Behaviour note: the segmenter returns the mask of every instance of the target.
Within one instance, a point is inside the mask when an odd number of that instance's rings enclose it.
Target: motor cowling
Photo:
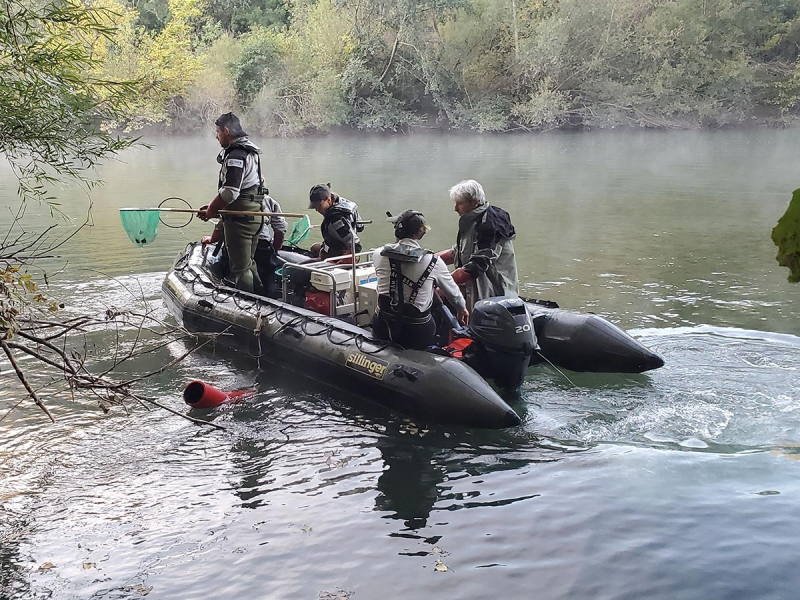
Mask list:
[[[483,376],[494,380],[498,386],[507,391],[516,391],[521,385],[532,354],[538,346],[532,320],[522,299],[502,296],[485,299],[476,303],[470,317],[469,330],[474,342],[470,347],[468,362]]]

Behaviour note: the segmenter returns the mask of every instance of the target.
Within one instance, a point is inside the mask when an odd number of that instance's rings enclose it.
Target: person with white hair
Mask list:
[[[455,210],[460,216],[456,243],[451,249],[439,252],[438,256],[447,264],[452,264],[457,268],[453,273],[453,279],[462,288],[467,304],[467,308],[471,311],[475,303],[483,299],[496,296],[518,296],[518,276],[513,243],[515,231],[508,212],[487,202],[483,187],[476,180],[464,180],[452,187],[449,192]]]

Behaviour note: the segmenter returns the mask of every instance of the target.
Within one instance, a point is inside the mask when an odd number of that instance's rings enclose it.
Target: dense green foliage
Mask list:
[[[484,131],[537,130],[565,127],[716,127],[748,123],[789,124],[800,112],[800,0],[471,0],[128,0],[104,0],[104,5],[117,6],[119,34],[107,50],[108,76],[149,79],[152,87],[129,117],[129,126],[153,121],[188,128],[203,123],[216,113],[233,109],[242,113],[251,128],[267,134],[294,135],[344,126],[373,130],[396,130],[414,126],[468,128]]]
[[[800,283],[800,189],[794,191],[791,201],[785,213],[780,219],[772,232],[772,240],[778,248],[777,260],[780,265],[789,268],[790,272],[788,280],[793,283]]]
[[[19,223],[25,211],[25,201],[32,199],[48,203],[52,212],[58,211],[58,203],[49,194],[50,183],[74,178],[91,186],[91,171],[101,160],[131,145],[135,140],[110,133],[109,126],[126,119],[138,95],[139,85],[136,81],[112,80],[100,74],[105,67],[102,49],[115,33],[112,23],[116,15],[100,5],[88,10],[79,0],[41,0],[37,2],[5,0],[0,17],[0,153],[7,159],[18,179],[22,203],[9,228],[0,239],[0,341],[10,338],[20,315],[28,316],[37,310],[54,311],[58,306],[46,299],[25,267],[35,260],[47,256],[66,241],[49,239],[47,234],[52,227],[43,231],[28,230]]]
[[[95,73],[103,64],[93,53],[102,40],[106,40],[115,32],[108,24],[110,13],[102,8],[88,10],[77,0],[47,0],[32,3],[14,0],[5,0],[5,8],[0,15],[0,153],[6,156],[19,179],[21,196],[48,200],[44,184],[65,177],[80,177],[101,158],[126,147],[131,143],[99,127],[104,122],[112,122],[124,117],[130,108],[128,101],[136,95],[136,85],[131,82],[110,80]]]

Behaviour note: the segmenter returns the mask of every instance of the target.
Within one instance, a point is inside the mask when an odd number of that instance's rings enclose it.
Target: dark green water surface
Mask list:
[[[646,375],[567,374],[575,386],[549,367],[530,370],[518,409],[524,424],[501,432],[424,426],[359,403],[291,371],[260,370],[248,355],[219,348],[201,351],[140,387],[144,393],[182,411],[181,387],[196,377],[225,389],[252,386],[259,392],[245,403],[223,407],[212,416],[226,431],[201,428],[161,411],[102,412],[64,398],[46,398],[59,421],[53,426],[27,401],[0,423],[0,598],[315,599],[498,598],[686,599],[795,598],[800,585],[797,557],[800,492],[800,285],[788,284],[768,235],[800,182],[800,133],[765,130],[711,133],[613,133],[576,135],[351,137],[264,141],[264,175],[284,210],[303,211],[311,184],[329,181],[375,222],[364,235],[365,246],[375,246],[391,236],[382,214],[414,207],[424,211],[434,229],[425,240],[433,250],[453,244],[457,220],[446,190],[462,178],[482,181],[490,201],[510,211],[517,229],[516,249],[524,295],[554,299],[566,308],[595,312],[624,327],[666,359],[666,367]],[[161,227],[155,244],[142,250],[130,244],[120,225],[117,207],[154,205],[166,196],[182,196],[198,207],[214,196],[216,142],[209,136],[151,140],[155,149],[131,151],[101,170],[107,185],[93,192],[93,227],[81,232],[48,267],[51,294],[66,301],[68,314],[130,305],[132,289],[165,316],[160,297],[161,280],[179,249],[211,228],[198,222],[178,231]],[[0,362],[0,413],[4,413],[24,396],[7,363]],[[187,350],[177,342],[129,367],[134,374],[155,370]],[[8,170],[0,170],[0,224],[6,229],[16,185]],[[81,217],[89,197],[78,189],[57,192],[66,212]],[[115,333],[91,336],[94,353],[111,353]],[[28,208],[28,223],[49,223],[45,210]]]

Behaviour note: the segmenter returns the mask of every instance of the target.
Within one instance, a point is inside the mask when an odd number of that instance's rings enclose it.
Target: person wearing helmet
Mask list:
[[[322,245],[318,248],[312,248],[312,254],[322,259],[351,254],[354,244],[356,252],[361,252],[360,240],[357,234],[363,231],[364,227],[359,221],[358,207],[355,203],[331,192],[329,184],[316,184],[310,189],[309,204],[309,209],[314,209],[324,217],[320,228],[323,239]]]
[[[464,298],[443,261],[430,251],[421,247],[419,241],[429,230],[422,212],[407,210],[398,216],[387,219],[394,224],[396,243],[377,248],[372,256],[377,278],[378,306],[372,321],[373,333],[379,338],[393,341],[407,348],[422,350],[434,344],[436,337],[436,325],[431,313],[436,295],[434,285],[438,286],[452,305],[456,308],[458,321],[466,325],[469,316]]]
[[[475,180],[465,180],[450,188],[450,197],[454,204],[454,209],[460,216],[456,243],[451,249],[439,252],[438,256],[448,264],[454,264],[453,278],[463,291],[469,310],[480,300],[491,297],[502,296],[518,297],[518,277],[513,242],[516,233],[508,212],[495,206],[490,206],[486,199],[483,187]]]

